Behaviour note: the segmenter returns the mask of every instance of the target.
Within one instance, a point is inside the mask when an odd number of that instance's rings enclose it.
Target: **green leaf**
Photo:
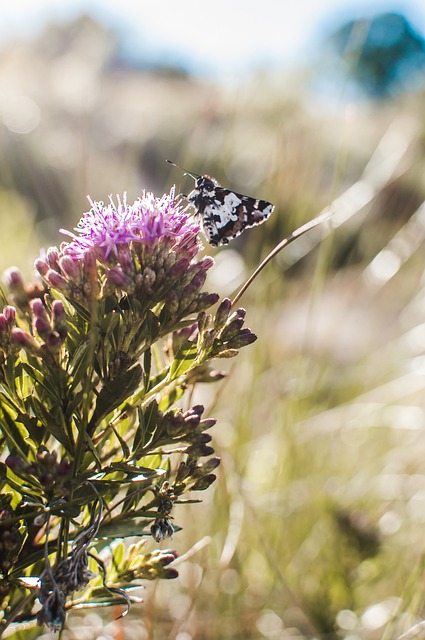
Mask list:
[[[34,478],[29,477],[24,480],[20,476],[15,473],[3,463],[0,463],[0,477],[14,490],[21,496],[37,497],[37,498],[43,494],[43,490],[41,486]]]
[[[43,403],[39,401],[37,397],[33,396],[32,401],[34,412],[37,416],[38,420],[42,423],[43,427],[63,445],[67,452],[72,454],[73,450],[73,446],[70,441],[67,434],[62,427],[59,421],[55,417],[54,413],[46,407]],[[56,407],[59,411],[60,407]]]
[[[123,538],[135,536],[150,535],[150,530],[151,520],[145,519],[128,518],[123,521],[109,522],[101,526],[99,532],[99,536],[107,538]],[[96,549],[98,546],[96,543]]]
[[[72,303],[67,303],[67,307],[71,310],[71,309],[75,310],[74,320],[77,320],[79,325],[83,323],[91,323],[91,314],[89,310],[84,306],[74,299],[73,298]]]
[[[15,377],[21,373],[22,369],[19,364],[15,366],[17,360],[11,357],[8,357],[6,362],[3,368],[5,377],[6,385],[13,395],[16,391],[15,384]]]
[[[122,542],[118,544],[117,544],[113,550],[112,554],[112,558],[111,558],[113,566],[116,568],[114,569],[119,569],[123,562],[125,557],[125,547],[123,543]]]
[[[146,315],[137,332],[134,339],[134,344],[138,345],[145,341],[149,344],[153,343],[159,335],[160,327],[160,323],[158,318],[156,314],[151,310],[147,310]]]
[[[84,395],[84,390],[81,389],[80,391],[74,393],[72,398],[69,402],[66,407],[66,416],[69,420],[76,414],[79,418],[82,411]],[[79,409],[79,411],[76,410]]]
[[[161,400],[159,404],[159,407],[162,412],[166,411],[173,405],[183,396],[185,392],[185,388],[182,386],[172,388],[168,393],[164,392],[162,394]]]
[[[72,519],[78,518],[81,513],[82,506],[87,503],[79,504],[77,500],[62,502],[55,505],[51,506],[50,511],[52,515],[56,515],[62,518],[64,517]],[[91,495],[93,495],[93,491]]]
[[[120,319],[120,315],[115,308],[112,312],[108,313],[102,318],[100,326],[101,332],[105,336],[110,334],[114,332],[119,323]]]
[[[113,428],[114,435],[115,435],[119,442],[122,450],[123,457],[127,460],[130,456],[130,451],[129,447],[125,441],[118,432],[116,428]]]
[[[151,478],[162,474],[162,469],[155,469],[134,465],[129,464],[122,462],[115,462],[110,465],[109,469],[112,471],[118,471],[123,472],[133,480],[140,477]],[[108,473],[108,469],[104,471]]]
[[[19,562],[19,560],[14,564],[13,568],[14,569],[10,571],[9,575],[11,578],[21,576],[28,567],[30,567],[45,557],[45,544],[39,544],[31,553]],[[49,555],[57,551],[57,540],[50,540],[48,546],[48,553]]]
[[[28,432],[31,439],[37,447],[42,443],[45,436],[45,432],[38,420],[37,417],[22,413],[19,413],[17,417],[17,421],[22,423],[26,428]]]
[[[96,402],[96,407],[89,425],[89,432],[92,433],[95,429],[98,423],[106,416],[119,406],[134,393],[141,383],[143,372],[140,365],[136,365],[116,378],[105,384],[98,395]]]
[[[17,451],[26,460],[30,449],[28,438],[28,431],[23,425],[10,415],[8,410],[4,406],[0,407],[0,429],[8,440],[8,449]]]
[[[150,338],[150,342],[152,342],[158,337],[160,329],[160,322],[158,316],[151,310],[147,310],[146,317],[145,321],[148,329],[148,333]]]
[[[1,387],[1,391],[0,398],[2,404],[6,407],[6,406],[14,413],[18,414],[20,410],[20,404],[18,404],[18,401],[14,399],[11,395],[9,395],[8,391],[5,387]]]
[[[192,366],[197,356],[197,346],[195,342],[185,341],[175,356],[169,370],[169,377],[170,381],[186,373]]]
[[[145,380],[145,391],[146,393],[149,389],[150,385],[150,379],[152,359],[152,352],[150,347],[145,353],[143,359],[143,365]]]
[[[93,351],[91,343],[87,338],[78,346],[70,363],[69,370],[72,375],[70,385],[70,389],[75,389],[81,382],[84,376],[86,376],[88,371],[92,370],[93,358]]]
[[[53,382],[46,376],[35,366],[28,363],[22,363],[23,368],[27,373],[34,381],[38,385],[43,388],[47,395],[56,403],[61,403],[61,395],[59,386]]]
[[[154,399],[144,411],[139,409],[138,413],[139,417],[139,424],[133,440],[133,450],[132,457],[137,458],[141,451],[152,442],[157,429],[158,409],[158,404]]]

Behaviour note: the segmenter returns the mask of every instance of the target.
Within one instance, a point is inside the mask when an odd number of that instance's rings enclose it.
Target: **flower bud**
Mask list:
[[[16,311],[15,307],[8,305],[3,309],[3,313],[9,326],[11,326],[15,324],[16,316]]]
[[[244,323],[244,318],[237,318],[228,323],[221,332],[220,337],[221,342],[227,342],[237,335]]]
[[[167,276],[172,280],[177,279],[181,276],[189,269],[190,261],[186,258],[182,258],[173,264],[173,265],[168,271]]]
[[[200,293],[197,299],[197,310],[202,311],[214,305],[219,299],[219,295],[215,293]]]
[[[190,446],[187,450],[187,454],[192,458],[206,457],[212,455],[214,452],[214,448],[205,444],[197,444]]]
[[[135,270],[132,254],[128,245],[122,244],[118,246],[117,252],[118,256],[118,261],[121,266],[123,271],[128,275],[134,274]]]
[[[54,323],[61,323],[65,322],[66,318],[66,316],[64,306],[62,301],[60,300],[54,300],[52,304],[52,319]]]
[[[209,323],[211,316],[203,311],[198,314],[198,316],[197,320],[199,333],[202,333],[207,327]]]
[[[47,250],[46,261],[50,268],[57,270],[59,269],[59,253],[57,248],[55,247],[51,247]]]
[[[46,261],[43,260],[39,258],[39,259],[35,260],[34,265],[35,269],[37,270],[40,275],[44,277],[47,273],[50,267],[49,266]]]
[[[234,312],[236,313],[232,314],[231,318],[233,321],[233,315],[236,317],[241,318],[245,318],[246,314],[246,310],[243,308],[239,308]]]
[[[38,353],[40,350],[40,346],[32,336],[19,328],[12,328],[12,339],[14,343],[27,350],[33,353]]]
[[[43,317],[38,316],[34,318],[33,324],[34,328],[41,339],[46,341],[48,337],[52,330],[49,321]]]
[[[107,271],[106,276],[108,282],[120,288],[126,288],[129,284],[129,279],[118,264]]]
[[[157,273],[156,275],[155,271],[148,267],[146,267],[143,271],[143,285],[149,289],[151,289],[153,286],[157,278]]]
[[[216,479],[216,475],[214,474],[210,474],[202,477],[197,480],[190,488],[191,490],[196,491],[203,491],[209,488],[209,487]]]
[[[53,328],[58,334],[62,341],[67,336],[68,330],[65,311],[62,301],[58,300],[54,300],[52,306],[52,320]]]
[[[204,332],[203,336],[202,345],[202,349],[207,352],[209,351],[212,346],[214,342],[214,332],[213,330],[209,330]]]
[[[86,251],[84,255],[83,261],[84,267],[84,271],[89,280],[93,277],[97,279],[96,261],[96,257],[93,251]]]
[[[168,311],[173,315],[174,314],[178,311],[180,299],[176,292],[172,290],[169,290],[166,295],[166,303]]]
[[[59,335],[56,331],[50,331],[48,335],[47,335],[45,339],[45,343],[48,349],[51,353],[58,353],[60,350],[62,343],[61,337]]]
[[[83,287],[84,295],[92,301],[96,300],[100,291],[100,284],[98,276],[96,256],[94,251],[86,251],[83,258],[84,283]]]
[[[56,270],[50,269],[45,276],[47,281],[51,287],[65,293],[69,292],[69,285],[66,279],[60,274]]]
[[[34,298],[30,303],[31,308],[33,315],[33,319],[32,323],[35,330],[42,339],[46,340],[51,330],[50,320],[49,319],[47,313],[42,301],[40,298]]]
[[[240,331],[236,336],[229,341],[228,346],[232,349],[239,349],[252,343],[256,341],[257,337],[249,328],[245,328]]]
[[[221,461],[219,457],[214,457],[201,464],[197,465],[191,474],[193,478],[203,477],[209,474],[220,465]]]
[[[158,563],[162,566],[164,567],[175,561],[178,557],[178,552],[174,550],[163,550],[160,555],[158,559]]]
[[[60,463],[57,466],[56,471],[56,475],[59,477],[66,477],[70,475],[72,470],[72,465],[70,461],[66,459],[62,459]]]
[[[11,267],[5,272],[4,277],[6,283],[10,290],[14,292],[19,291],[24,291],[24,285],[22,277],[20,270],[16,267]]]
[[[178,577],[179,575],[178,571],[174,568],[168,568],[168,567],[163,570],[161,577],[164,579],[174,579]]]
[[[201,421],[200,424],[201,425],[203,430],[204,430],[208,429],[212,427],[216,424],[217,420],[213,418],[206,418]]]
[[[63,255],[59,260],[59,266],[62,272],[68,279],[72,281],[77,282],[81,279],[80,268],[79,262],[78,262],[68,255]]]
[[[221,303],[218,308],[215,316],[214,323],[214,328],[217,330],[221,329],[225,324],[228,318],[231,309],[232,303],[229,298],[225,298]]]
[[[199,269],[205,272],[214,266],[214,260],[211,256],[207,256],[200,260],[198,264]]]
[[[39,298],[34,298],[30,303],[31,308],[34,315],[37,316],[45,318],[47,320],[48,318],[46,310],[44,305],[41,299]]]
[[[51,486],[53,482],[53,475],[47,472],[42,472],[38,475],[38,479],[41,485],[45,487],[49,487]]]
[[[9,468],[15,473],[18,473],[26,468],[26,465],[22,459],[17,456],[11,454],[9,455],[8,455],[5,461],[5,465]]]

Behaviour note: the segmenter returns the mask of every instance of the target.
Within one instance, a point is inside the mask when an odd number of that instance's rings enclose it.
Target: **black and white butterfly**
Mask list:
[[[195,187],[187,197],[188,202],[193,206],[200,219],[203,232],[211,246],[225,245],[238,236],[246,229],[260,224],[267,220],[274,209],[274,205],[269,202],[236,193],[228,189],[221,187],[215,179],[207,175],[200,175],[184,172],[196,181]],[[166,161],[172,164],[177,167],[172,161]]]

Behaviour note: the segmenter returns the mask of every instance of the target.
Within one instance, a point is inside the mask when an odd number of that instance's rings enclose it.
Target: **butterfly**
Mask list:
[[[200,219],[203,232],[208,242],[213,246],[225,245],[238,236],[246,229],[260,224],[269,218],[275,207],[270,202],[239,194],[221,186],[215,179],[207,175],[197,175],[185,171],[185,174],[190,175],[196,182],[195,187],[187,197],[188,202],[193,206]],[[179,168],[175,163],[167,160],[168,163]]]

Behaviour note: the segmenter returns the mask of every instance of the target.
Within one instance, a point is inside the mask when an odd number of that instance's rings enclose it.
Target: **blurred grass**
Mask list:
[[[179,505],[175,521],[184,528],[171,543],[183,555],[179,580],[146,586],[144,605],[134,608],[125,620],[112,621],[117,612],[73,613],[64,638],[212,639],[305,638],[396,638],[424,616],[423,528],[425,519],[424,308],[424,228],[419,207],[424,197],[423,94],[377,105],[358,103],[341,108],[308,95],[301,76],[261,75],[239,87],[219,87],[185,78],[113,68],[108,44],[96,25],[83,22],[77,39],[70,30],[67,49],[62,52],[47,42],[2,55],[3,88],[14,83],[29,92],[21,71],[27,61],[44,78],[43,89],[33,85],[30,94],[43,110],[40,125],[24,137],[2,128],[3,168],[0,196],[2,236],[1,268],[16,264],[28,274],[39,247],[61,242],[58,227],[73,227],[85,206],[85,192],[100,200],[127,189],[131,198],[146,186],[160,194],[176,182],[187,192],[189,182],[165,164],[167,156],[195,173],[207,172],[235,190],[276,202],[276,212],[267,224],[250,232],[216,254],[217,268],[210,287],[229,296],[280,239],[334,201],[334,225],[301,239],[268,265],[242,299],[250,325],[260,339],[228,366],[230,374],[218,391],[200,387],[196,401],[204,402],[218,421],[213,434],[222,463],[215,486],[203,495],[202,505]],[[88,43],[95,37],[105,44],[95,61],[84,57]]]

